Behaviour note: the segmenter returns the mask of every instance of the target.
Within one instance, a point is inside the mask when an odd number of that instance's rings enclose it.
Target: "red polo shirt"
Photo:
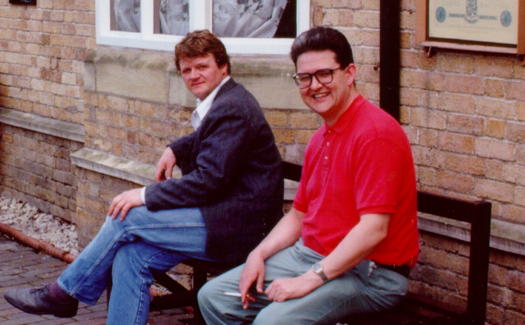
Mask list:
[[[419,250],[417,223],[416,187],[414,167],[410,146],[406,135],[397,122],[385,112],[359,95],[333,126],[329,127],[325,124],[314,134],[306,150],[302,177],[294,203],[294,207],[305,214],[302,230],[303,243],[308,247],[323,255],[329,254],[359,221],[360,215],[371,213],[391,214],[387,237],[375,248],[368,258],[384,264],[414,264]]]

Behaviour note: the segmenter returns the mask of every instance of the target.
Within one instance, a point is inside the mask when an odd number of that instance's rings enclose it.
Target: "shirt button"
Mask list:
[[[324,156],[324,159],[327,160],[328,160],[328,156]]]

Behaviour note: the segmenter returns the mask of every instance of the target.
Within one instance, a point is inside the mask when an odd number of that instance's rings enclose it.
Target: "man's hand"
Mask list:
[[[264,260],[261,255],[254,251],[248,256],[248,257],[244,267],[242,271],[239,283],[239,288],[241,295],[241,299],[244,309],[247,309],[250,301],[254,302],[255,298],[251,295],[249,291],[254,282],[256,283],[256,289],[258,293],[263,293],[263,286],[264,282],[265,272]]]
[[[283,278],[274,280],[265,291],[265,293],[271,301],[282,302],[290,299],[299,298],[305,296],[322,285],[324,283],[319,276],[310,271],[300,276],[292,278]]]
[[[176,158],[173,152],[169,146],[164,151],[156,166],[155,181],[161,181],[166,180],[172,178],[173,170],[176,163]]]
[[[123,192],[118,195],[113,199],[109,209],[108,214],[110,216],[114,219],[120,214],[120,221],[124,220],[129,210],[134,207],[141,205],[143,205],[140,193],[142,189],[134,189]]]

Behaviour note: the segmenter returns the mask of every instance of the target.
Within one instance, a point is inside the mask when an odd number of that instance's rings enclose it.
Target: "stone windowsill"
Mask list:
[[[79,167],[107,175],[131,181],[140,185],[146,185],[152,183],[155,167],[152,165],[135,162],[118,157],[113,156],[103,152],[85,148],[71,154],[73,163]],[[525,257],[525,226],[514,224],[500,220],[492,219],[490,247],[495,249],[520,255]],[[466,223],[447,219],[436,216],[421,214],[419,217],[419,228],[423,231],[435,234],[443,235],[463,241],[468,241],[470,237],[470,226]],[[295,193],[296,187],[296,182],[286,182],[285,189],[285,199],[292,199]],[[177,171],[176,177],[180,177],[180,171]]]
[[[0,123],[33,131],[77,142],[84,143],[84,129],[83,125],[73,123],[54,119],[34,114],[6,108],[0,107]]]
[[[173,63],[172,53],[145,51],[141,50],[106,46],[99,46],[87,56],[85,63],[84,86],[87,91],[106,93],[165,104],[173,104],[188,107],[194,106],[195,102],[194,96],[187,90]],[[288,109],[307,109],[302,100],[291,78],[294,72],[293,62],[286,56],[244,56],[239,55],[231,57],[232,77],[252,92],[263,108]]]

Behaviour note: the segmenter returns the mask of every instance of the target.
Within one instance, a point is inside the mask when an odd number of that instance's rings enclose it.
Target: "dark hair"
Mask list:
[[[180,60],[184,58],[192,58],[202,56],[208,54],[208,53],[213,55],[218,66],[221,67],[226,63],[228,74],[230,74],[230,60],[224,45],[214,34],[207,30],[199,30],[188,33],[175,47],[175,65],[180,72]]]
[[[305,52],[310,51],[317,51],[330,50],[335,53],[337,62],[341,65],[341,69],[347,67],[349,64],[354,62],[351,46],[345,36],[340,32],[332,28],[322,26],[318,26],[302,33],[295,39],[292,45],[290,55],[293,62],[296,66],[298,57]]]

